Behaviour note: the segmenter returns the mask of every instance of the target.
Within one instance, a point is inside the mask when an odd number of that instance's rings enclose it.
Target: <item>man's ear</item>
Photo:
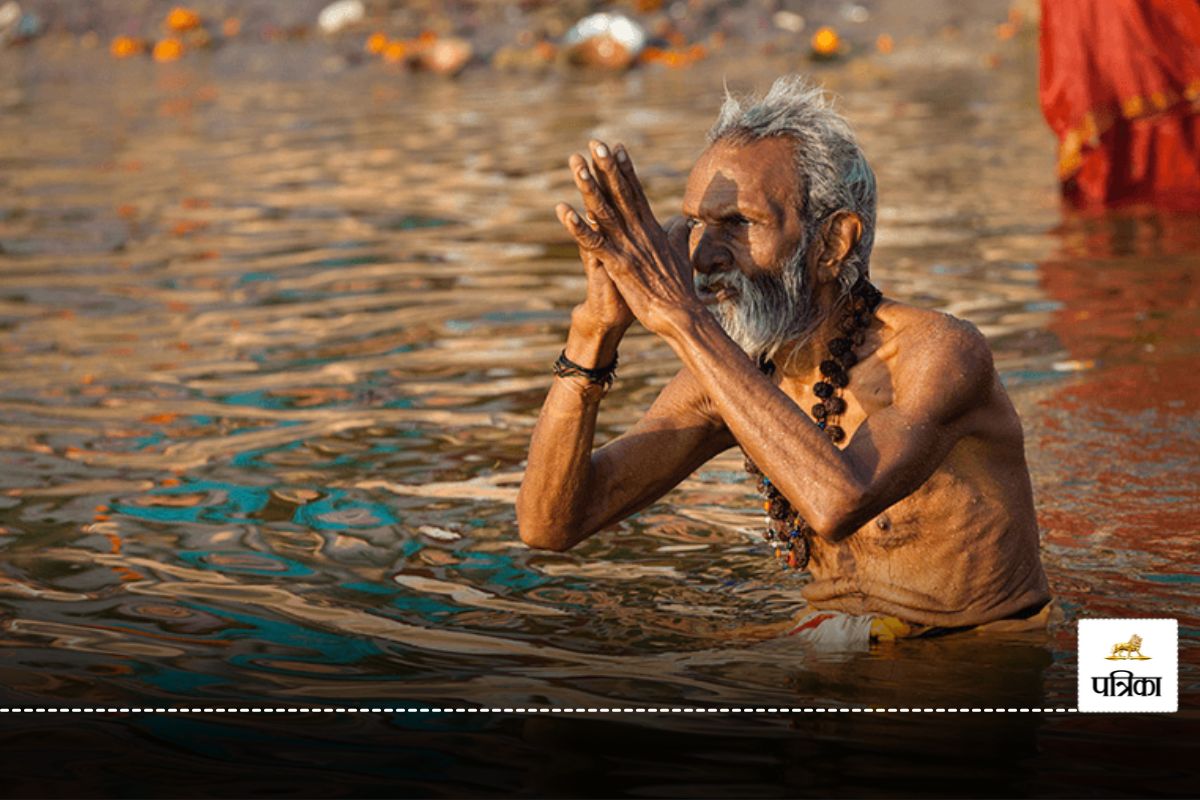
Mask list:
[[[818,262],[820,280],[833,280],[840,274],[842,264],[861,238],[863,225],[861,219],[855,212],[842,210],[834,213],[823,225],[821,235],[821,252]]]

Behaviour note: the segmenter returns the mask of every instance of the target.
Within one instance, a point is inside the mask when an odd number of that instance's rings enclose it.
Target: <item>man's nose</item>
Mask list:
[[[693,268],[696,272],[704,274],[715,274],[729,271],[733,266],[733,260],[728,250],[715,244],[708,235],[703,235],[692,251],[691,259]]]

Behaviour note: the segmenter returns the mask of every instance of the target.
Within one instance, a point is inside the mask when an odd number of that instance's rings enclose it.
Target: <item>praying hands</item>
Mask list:
[[[666,230],[657,222],[628,154],[622,144],[611,150],[604,142],[594,141],[590,144],[592,166],[579,153],[571,156],[569,163],[575,183],[580,192],[585,213],[582,218],[569,204],[559,203],[555,213],[579,246],[589,273],[589,281],[604,285],[606,278],[620,295],[609,299],[601,308],[624,305],[651,332],[664,333],[681,318],[704,312],[694,289],[687,247],[688,227],[679,219]],[[603,269],[604,277],[591,275],[597,267]],[[620,314],[608,314],[619,319]]]

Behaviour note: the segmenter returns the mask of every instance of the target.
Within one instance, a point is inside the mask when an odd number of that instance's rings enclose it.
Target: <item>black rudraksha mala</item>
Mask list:
[[[819,368],[823,378],[812,388],[819,401],[811,407],[811,417],[834,444],[840,444],[846,437],[844,429],[837,423],[847,406],[841,394],[849,382],[848,370],[857,363],[855,348],[861,345],[882,297],[881,292],[864,278],[860,278],[851,290],[844,317],[839,323],[840,336],[829,341],[830,358],[822,361]],[[800,570],[808,565],[814,531],[772,482],[746,454],[745,469],[757,482],[757,489],[764,497],[763,507],[768,519],[764,539],[773,547],[775,557],[784,563],[785,568]],[[758,367],[767,375],[775,371],[771,361],[761,360]]]

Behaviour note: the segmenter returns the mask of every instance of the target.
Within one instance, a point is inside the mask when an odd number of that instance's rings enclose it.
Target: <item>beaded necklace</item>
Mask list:
[[[849,382],[848,370],[857,363],[855,348],[863,343],[866,331],[882,298],[881,292],[864,278],[860,278],[851,290],[845,315],[839,324],[840,336],[829,341],[830,358],[822,361],[819,367],[823,379],[814,385],[813,390],[819,401],[811,407],[811,416],[834,445],[845,440],[845,431],[837,422],[848,406],[841,394]],[[746,470],[757,482],[757,489],[764,497],[763,507],[768,519],[764,537],[768,544],[773,545],[775,557],[792,570],[803,570],[809,562],[812,538],[816,533],[771,481],[744,452]],[[774,364],[764,359],[759,362],[759,369],[768,375],[774,372]]]

